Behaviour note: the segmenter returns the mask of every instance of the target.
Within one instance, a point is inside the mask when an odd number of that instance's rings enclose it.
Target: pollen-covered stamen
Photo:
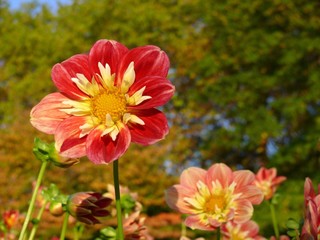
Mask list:
[[[118,92],[111,92],[107,91],[101,93],[93,98],[92,97],[91,103],[91,107],[93,115],[100,119],[101,123],[105,123],[106,121],[106,116],[108,113],[111,117],[112,121],[117,122],[115,121],[121,120],[123,115],[126,111],[126,99],[124,95],[122,93]]]
[[[207,200],[204,205],[204,211],[210,214],[213,214],[218,212],[219,211],[223,210],[227,207],[228,203],[228,201],[226,198],[225,193],[221,192],[220,194],[212,195]]]

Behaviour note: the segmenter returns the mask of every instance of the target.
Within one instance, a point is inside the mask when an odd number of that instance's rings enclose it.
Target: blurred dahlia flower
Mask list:
[[[318,186],[318,194],[315,192],[310,178],[306,178],[304,187],[305,209],[305,215],[304,224],[302,228],[301,235],[301,239],[304,240],[320,239],[320,183]]]
[[[242,224],[236,224],[233,222],[229,222],[222,226],[221,231],[222,229],[223,240],[235,240],[233,239],[242,240],[265,240],[267,239],[263,237],[259,235],[258,236],[259,231],[259,227],[257,223],[253,221],[250,220]]]
[[[53,66],[52,71],[52,79],[59,91],[48,95],[42,99],[40,103],[35,106],[30,113],[32,126],[47,134],[55,134],[55,146],[62,156],[69,158],[79,158],[87,155],[90,160],[96,164],[110,163],[122,156],[132,142],[144,145],[152,144],[164,138],[168,131],[167,119],[163,113],[155,108],[163,105],[170,100],[174,93],[174,87],[167,78],[169,67],[169,60],[165,52],[155,46],[143,46],[129,50],[121,43],[111,40],[99,40],[93,46],[88,54],[77,54],[64,61]]]
[[[277,176],[277,170],[278,169],[274,168],[267,169],[263,167],[261,167],[257,173],[255,182],[256,186],[260,188],[262,191],[266,200],[267,200],[271,199],[276,191],[277,187],[284,181],[286,180],[286,177],[282,176]]]
[[[150,236],[146,227],[144,224],[145,218],[143,218],[139,217],[140,213],[141,212],[134,212],[134,213],[125,219],[124,218],[123,226],[125,238],[125,240],[151,240],[155,239],[151,236]]]
[[[234,221],[237,225],[249,220],[252,216],[253,212],[253,208],[252,204],[260,204],[263,199],[263,194],[259,188],[254,185],[254,174],[247,170],[232,171],[228,166],[222,163],[218,163],[211,166],[207,171],[200,168],[194,167],[189,168],[183,171],[180,177],[180,183],[169,188],[166,192],[166,199],[168,206],[182,213],[190,215],[185,219],[185,224],[192,229],[213,230],[230,221]]]
[[[8,210],[3,213],[2,217],[4,224],[8,230],[12,229],[18,222],[19,216],[20,216],[19,211],[15,210]]]

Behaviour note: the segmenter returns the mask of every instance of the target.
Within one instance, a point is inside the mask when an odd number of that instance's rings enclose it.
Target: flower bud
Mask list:
[[[80,162],[80,160],[76,158],[69,158],[61,156],[55,148],[54,145],[50,150],[49,152],[50,160],[55,166],[63,168],[68,168]]]
[[[49,161],[53,163],[54,165],[62,168],[66,168],[70,167],[75,164],[79,163],[79,159],[71,158],[67,158],[60,155],[59,156],[59,152],[56,149],[54,143],[49,144],[43,141],[38,138],[35,138],[33,152],[37,158],[41,161]]]
[[[71,216],[75,217],[79,221],[90,225],[100,223],[100,221],[95,217],[102,217],[110,215],[109,211],[105,209],[111,204],[112,199],[104,197],[102,194],[93,192],[80,192],[69,196],[67,203],[67,210]]]
[[[52,215],[55,216],[62,216],[64,212],[63,206],[61,202],[56,201],[52,201],[50,204],[49,210]]]

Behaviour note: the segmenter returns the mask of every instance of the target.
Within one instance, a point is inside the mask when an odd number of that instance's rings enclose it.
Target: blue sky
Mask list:
[[[19,9],[22,3],[32,2],[45,3],[52,7],[54,9],[56,9],[58,5],[58,3],[69,3],[72,1],[70,0],[35,0],[37,1],[29,0],[8,0],[10,7],[10,8],[14,10]]]

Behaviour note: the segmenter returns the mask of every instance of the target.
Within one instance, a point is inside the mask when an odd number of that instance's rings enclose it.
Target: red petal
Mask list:
[[[146,77],[135,83],[132,86],[129,90],[129,96],[133,95],[133,94],[139,90],[144,87],[146,87],[143,93],[143,96],[151,96],[152,98],[144,101],[140,104],[132,108],[139,109],[146,109],[161,106],[163,105],[170,100],[174,93],[175,89],[175,88],[171,83],[170,81],[162,77],[154,76],[150,76],[152,77]]]
[[[59,124],[65,119],[70,116],[58,109],[68,108],[69,107],[61,103],[69,99],[60,93],[52,93],[43,98],[31,111],[30,114],[31,119],[30,120],[32,125],[37,129],[45,133],[50,134],[54,134]]]
[[[134,67],[136,79],[135,82],[139,82],[143,78],[146,76],[154,76],[165,77],[167,76],[170,65],[169,59],[166,53],[158,47],[149,45],[151,46],[144,46],[135,48],[129,51],[121,62],[117,78],[117,85],[121,85],[122,78],[129,65],[133,60],[134,64]]]
[[[125,125],[120,131],[115,141],[113,141],[109,135],[101,136],[103,129],[102,127],[98,127],[91,132],[88,136],[87,141],[87,156],[93,163],[97,164],[101,164],[110,163],[119,158],[123,155],[130,145],[131,139],[130,133],[128,128]]]
[[[56,148],[61,154],[63,156],[71,158],[77,158],[85,156],[86,152],[85,146],[86,138],[86,137],[79,138],[81,132],[80,127],[81,126],[86,123],[86,117],[81,117],[71,116],[63,121],[58,127],[55,134]]]
[[[116,73],[119,66],[120,61],[128,50],[125,46],[118,42],[111,40],[98,40],[93,46],[90,51],[89,56],[89,60],[92,71],[99,74],[100,76],[100,71],[98,67],[98,66],[99,61],[105,68],[105,66],[107,62],[111,69],[111,73]]]
[[[144,121],[145,125],[133,124],[129,124],[129,126],[132,138],[132,142],[138,143],[144,145],[149,145],[161,140],[166,136],[169,131],[169,128],[167,122],[166,116],[160,111],[156,109],[147,109],[149,110],[134,111],[130,111]]]
[[[51,75],[54,83],[59,90],[67,96],[72,99],[78,100],[82,99],[87,96],[87,95],[82,92],[76,85],[76,84],[72,82],[71,78],[76,77],[77,73],[83,74],[90,82],[92,77],[90,72],[88,60],[88,56],[84,54],[79,54],[75,55],[61,63],[57,64],[53,66]]]

